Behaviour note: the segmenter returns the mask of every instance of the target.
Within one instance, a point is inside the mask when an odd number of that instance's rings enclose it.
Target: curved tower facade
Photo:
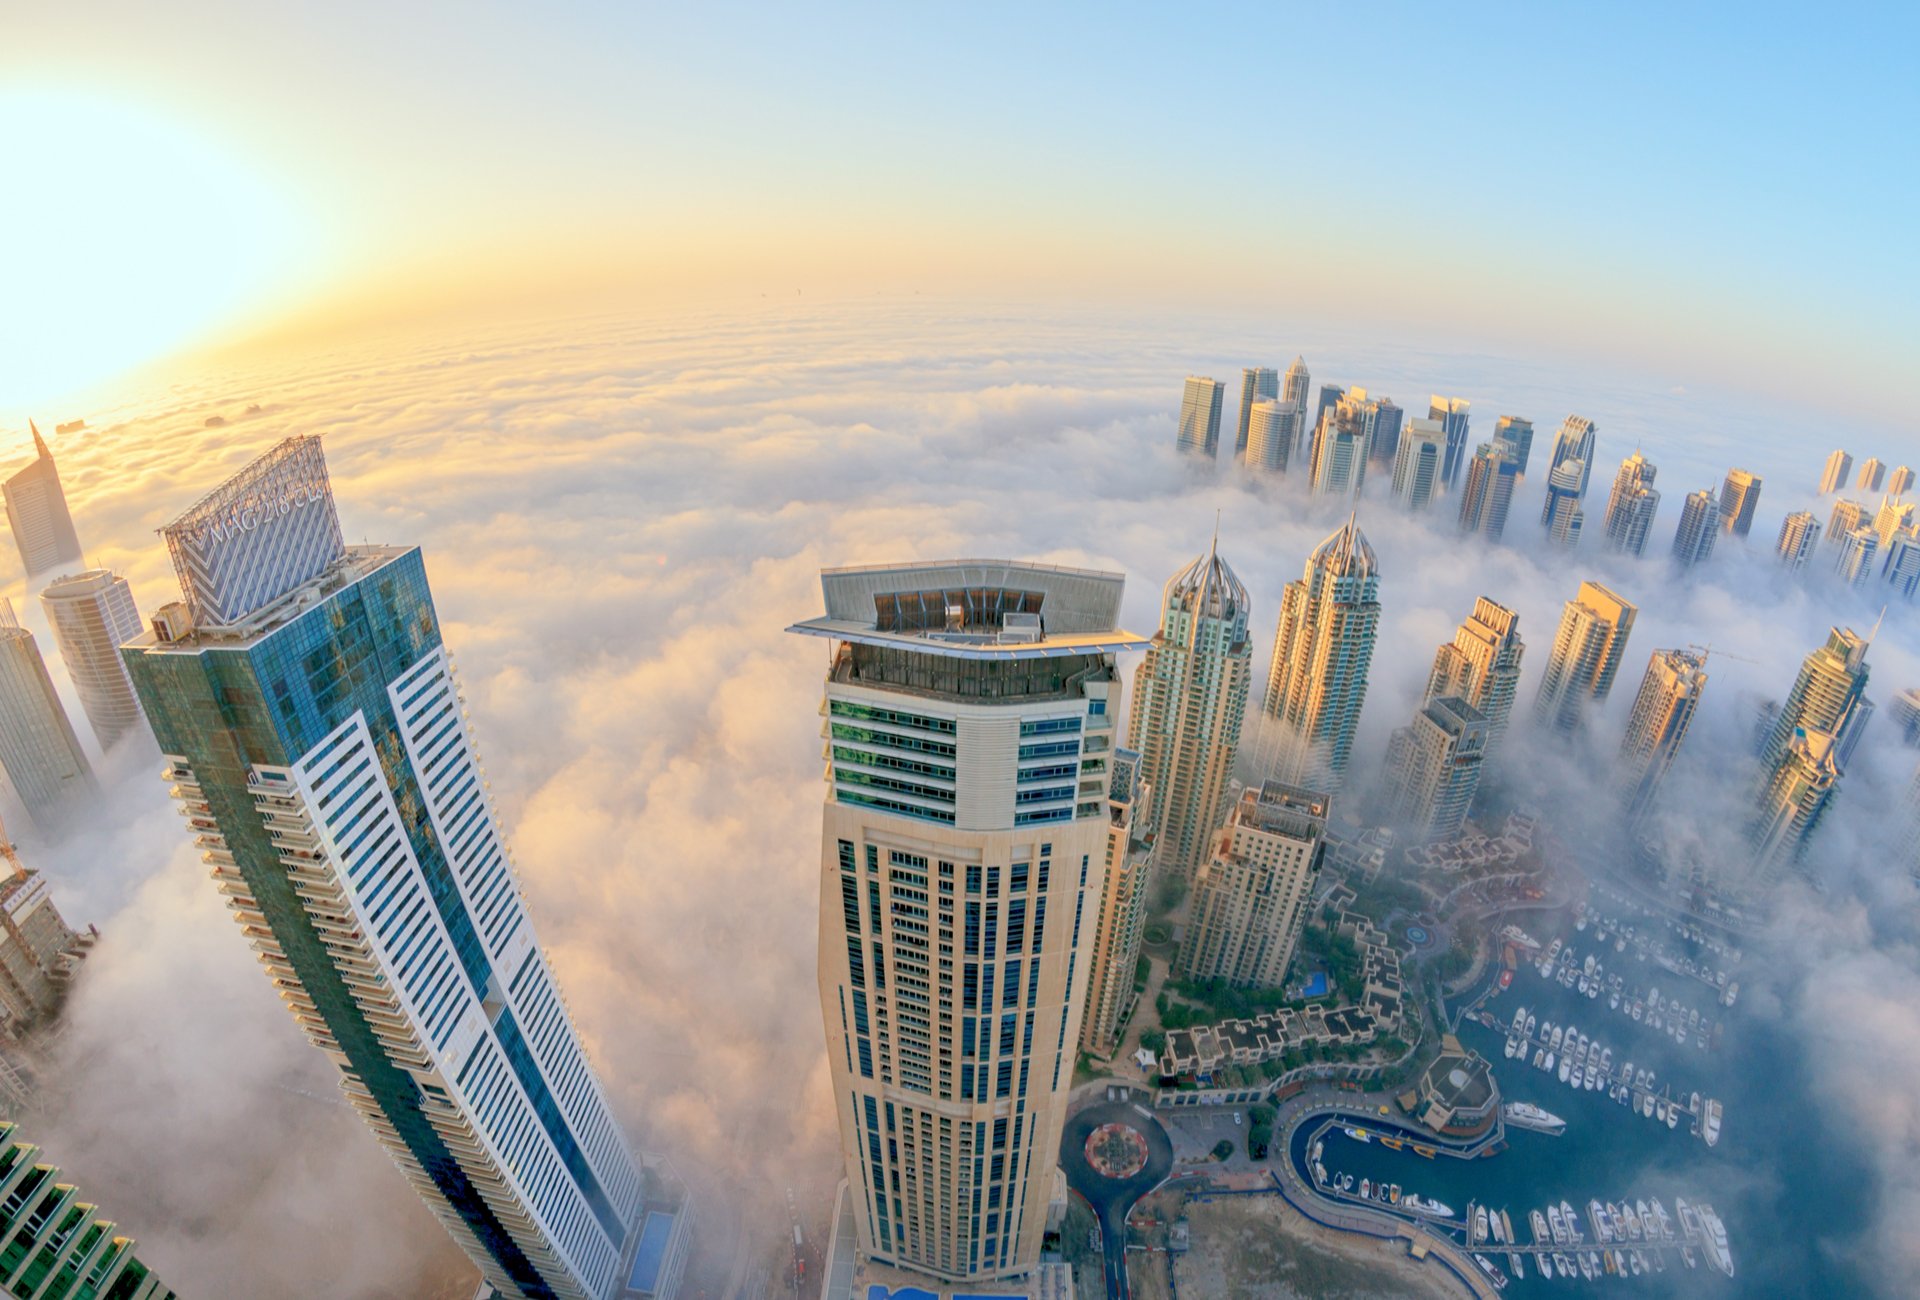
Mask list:
[[[1368,672],[1379,623],[1378,566],[1374,552],[1353,518],[1312,552],[1302,577],[1285,587],[1261,718],[1260,761],[1263,777],[1290,785],[1337,793],[1345,777],[1353,739],[1366,694]]]

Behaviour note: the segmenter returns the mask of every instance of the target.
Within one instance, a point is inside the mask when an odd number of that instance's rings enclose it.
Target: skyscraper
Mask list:
[[[1788,515],[1783,522],[1776,546],[1777,557],[1788,570],[1795,571],[1803,569],[1817,546],[1821,533],[1821,526],[1810,511],[1799,511]]]
[[[1410,725],[1396,730],[1390,739],[1383,777],[1384,803],[1382,817],[1388,824],[1405,829],[1414,842],[1448,838],[1458,832],[1465,820],[1478,785],[1488,742],[1487,722],[1481,712],[1457,696],[1437,696],[1419,709]]]
[[[1178,958],[1178,969],[1186,978],[1265,988],[1281,987],[1305,922],[1314,884],[1325,853],[1329,796],[1271,781],[1243,790],[1195,882],[1189,923]]]
[[[57,646],[102,750],[110,750],[122,737],[135,730],[144,730],[142,715],[119,647],[139,635],[143,627],[127,581],[107,570],[97,569],[51,581],[40,595]]]
[[[1881,565],[1881,575],[1894,598],[1911,601],[1920,590],[1920,530],[1910,527],[1893,533],[1885,548]]]
[[[1128,738],[1140,754],[1141,779],[1148,791],[1137,819],[1138,833],[1154,835],[1160,868],[1186,880],[1203,860],[1228,798],[1228,784],[1237,758],[1251,677],[1250,604],[1245,587],[1217,551],[1217,544],[1169,580],[1163,591],[1160,628],[1134,675]]]
[[[1457,484],[1467,458],[1467,443],[1469,431],[1469,402],[1464,398],[1434,395],[1430,399],[1429,419],[1438,422],[1443,428],[1445,440],[1445,453],[1441,476],[1450,491]]]
[[[1851,455],[1843,450],[1834,450],[1827,460],[1821,477],[1819,491],[1822,496],[1842,490],[1845,486],[1851,473],[1853,461]]]
[[[1300,411],[1285,399],[1268,399],[1256,403],[1250,417],[1245,463],[1250,470],[1267,473],[1286,474],[1293,452],[1299,440]]]
[[[1689,494],[1685,499],[1672,550],[1673,561],[1682,568],[1688,568],[1710,559],[1718,529],[1718,503],[1711,489],[1703,489]]]
[[[992,559],[831,569],[822,574],[825,614],[790,628],[833,645],[825,687],[829,764],[823,822],[818,978],[833,1094],[860,1250],[882,1262],[954,1280],[1026,1274],[1039,1260],[1088,983],[1087,943],[1097,923],[1110,825],[1108,771],[1118,679],[1113,656],[1148,644],[1116,627],[1125,582],[1122,575]]]
[[[1829,539],[1834,541],[1833,570],[1844,586],[1863,588],[1873,579],[1880,548],[1878,536],[1871,527],[1863,525],[1849,532]]]
[[[81,549],[54,460],[36,425],[29,421],[37,459],[0,485],[11,531],[28,579],[65,566],[82,564]]]
[[[1604,703],[1620,664],[1638,609],[1600,583],[1583,582],[1575,598],[1565,605],[1547,669],[1535,700],[1535,722],[1565,735],[1574,732],[1581,724],[1588,706]]]
[[[1659,788],[1685,736],[1707,679],[1704,653],[1691,650],[1673,649],[1654,651],[1635,700],[1616,765],[1615,780],[1629,826],[1640,822],[1650,810]]]
[[[1893,469],[1888,477],[1886,491],[1890,494],[1896,496],[1902,495],[1911,489],[1915,481],[1914,471],[1908,466],[1903,465]]]
[[[1838,760],[1843,768],[1848,762],[1874,705],[1864,696],[1870,673],[1866,658],[1871,642],[1850,630],[1833,627],[1826,642],[1806,657],[1786,700],[1779,711],[1759,755],[1763,768],[1770,770],[1780,764],[1795,729],[1806,729],[1840,737]]]
[[[1303,357],[1297,355],[1282,378],[1281,399],[1294,405],[1302,415],[1302,424],[1311,402],[1311,376]]]
[[[1478,710],[1486,722],[1488,756],[1496,750],[1507,729],[1519,681],[1524,646],[1517,629],[1517,614],[1485,596],[1477,598],[1472,615],[1460,625],[1452,642],[1441,645],[1436,655],[1423,699],[1423,705],[1445,695],[1461,698]]]
[[[1088,954],[1087,995],[1080,1036],[1081,1048],[1102,1061],[1111,1057],[1117,1045],[1119,1018],[1132,994],[1148,910],[1154,850],[1150,834],[1144,832],[1137,817],[1141,802],[1139,755],[1131,750],[1115,749],[1109,793],[1109,818],[1104,856],[1105,879]]]
[[[1244,457],[1248,446],[1250,422],[1253,407],[1260,401],[1278,398],[1280,374],[1272,368],[1243,368],[1241,400],[1235,452],[1236,458]]]
[[[1611,549],[1638,557],[1642,556],[1661,495],[1652,487],[1657,475],[1657,467],[1637,449],[1620,467],[1611,492],[1604,523],[1607,544]]]
[[[1861,463],[1858,486],[1862,491],[1871,493],[1881,491],[1885,477],[1886,467],[1877,457],[1871,457]]]
[[[1873,520],[1873,528],[1882,548],[1887,546],[1895,534],[1912,527],[1915,521],[1915,505],[1890,495],[1885,497]]]
[[[1582,531],[1584,517],[1580,501],[1588,477],[1585,463],[1575,458],[1559,461],[1550,471],[1541,520],[1550,542],[1564,548],[1575,546]]]
[[[1479,446],[1468,464],[1465,488],[1461,491],[1458,524],[1461,533],[1479,533],[1492,543],[1502,540],[1510,511],[1513,494],[1521,475],[1520,464],[1515,458],[1510,444],[1497,438]]]
[[[1534,431],[1532,422],[1528,419],[1503,414],[1497,421],[1494,430],[1494,440],[1504,440],[1512,446],[1514,460],[1521,475],[1525,474],[1529,464]]]
[[[71,823],[98,792],[93,772],[57,694],[32,633],[19,626],[10,602],[0,597],[0,765],[30,821],[45,830]]]
[[[1364,398],[1356,400],[1350,393],[1325,412],[1314,436],[1314,458],[1311,470],[1311,490],[1316,494],[1357,496],[1364,482],[1370,443]]]
[[[1393,467],[1392,494],[1410,510],[1423,510],[1429,505],[1440,482],[1444,452],[1444,430],[1433,420],[1415,418],[1400,438]]]
[[[1822,731],[1796,727],[1789,735],[1779,761],[1767,770],[1747,833],[1755,882],[1773,883],[1804,859],[1807,846],[1826,812],[1843,770],[1837,759],[1835,736]]]
[[[1177,446],[1182,453],[1213,459],[1216,455],[1224,389],[1222,384],[1208,377],[1189,376],[1185,383],[1177,437]]]
[[[61,1168],[41,1160],[41,1149],[19,1138],[17,1124],[0,1119],[0,1185],[8,1193],[0,1204],[0,1238],[9,1244],[0,1259],[0,1280],[9,1295],[84,1300],[174,1300],[176,1293],[163,1284],[135,1254],[136,1240],[119,1232],[117,1223],[106,1217],[100,1207],[82,1198],[79,1188],[61,1180]]]
[[[1557,431],[1549,470],[1556,469],[1570,461],[1579,461],[1579,474],[1576,495],[1583,498],[1587,490],[1591,469],[1594,459],[1597,427],[1592,421],[1576,415],[1568,415]]]
[[[1352,518],[1312,552],[1302,578],[1286,584],[1260,723],[1259,769],[1284,784],[1336,792],[1344,781],[1353,738],[1365,698],[1368,672],[1379,623],[1378,567],[1374,552]]]
[[[1743,468],[1730,469],[1724,480],[1718,503],[1719,526],[1731,536],[1744,538],[1749,535],[1762,487],[1762,479]]]
[[[1829,546],[1837,546],[1843,538],[1870,522],[1866,509],[1862,504],[1849,500],[1842,500],[1835,503],[1827,525],[1826,538]]]
[[[609,1300],[623,1291],[622,1256],[639,1216],[645,1185],[562,1002],[511,873],[417,547],[343,545],[318,437],[287,438],[164,529],[188,602],[157,610],[151,631],[122,651],[165,758],[165,774],[229,906],[306,1036],[340,1070],[342,1092],[494,1291],[526,1300]]]
[[[1317,459],[1318,434],[1329,409],[1333,408],[1346,394],[1346,389],[1341,385],[1323,384],[1319,390],[1312,422],[1306,431],[1313,440],[1314,455]]]
[[[0,841],[7,861],[0,868],[0,954],[0,1036],[15,1041],[57,1011],[64,1000],[75,966],[93,940],[91,933],[84,939],[69,927],[53,901],[43,876],[20,865],[7,840],[5,828],[0,826]]]

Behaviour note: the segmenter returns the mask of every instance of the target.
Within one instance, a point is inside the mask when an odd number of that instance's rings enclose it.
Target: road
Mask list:
[[[1090,1205],[1101,1227],[1107,1300],[1130,1300],[1125,1257],[1127,1215],[1134,1204],[1166,1178],[1173,1165],[1173,1147],[1167,1132],[1147,1107],[1133,1102],[1108,1101],[1091,1106],[1069,1117],[1063,1131],[1060,1160],[1071,1188]],[[1128,1179],[1111,1179],[1094,1170],[1085,1159],[1085,1143],[1096,1127],[1115,1122],[1127,1124],[1147,1138],[1148,1163]]]

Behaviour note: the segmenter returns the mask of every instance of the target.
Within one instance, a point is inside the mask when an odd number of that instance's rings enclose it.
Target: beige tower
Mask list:
[[[1615,779],[1629,826],[1645,818],[1686,734],[1707,680],[1704,651],[1672,649],[1654,651],[1636,697],[1615,769]]]
[[[118,647],[137,638],[144,629],[127,580],[105,569],[95,569],[52,581],[40,595],[56,643],[102,750],[109,750],[129,732],[144,731],[143,716]]]
[[[874,1259],[952,1281],[1021,1275],[1038,1264],[1087,984],[1087,945],[1099,915],[1109,829],[1108,788],[1117,652],[1145,649],[1148,642],[1116,628],[1125,579],[1114,574],[1004,561],[965,561],[827,570],[822,579],[826,612],[789,630],[830,640],[822,724],[827,762],[820,887],[818,980],[841,1143],[861,1252]]]
[[[1371,547],[1352,519],[1322,543],[1309,558],[1303,576],[1284,588],[1266,694],[1259,719],[1258,765],[1263,775],[1287,784],[1337,791],[1344,779],[1355,730],[1364,703],[1370,662],[1379,624],[1378,563]]]
[[[1152,833],[1157,842],[1160,868],[1188,879],[1207,852],[1210,837],[1224,815],[1228,784],[1238,754],[1250,680],[1249,600],[1245,587],[1217,552],[1217,544],[1193,561],[1167,583],[1163,594],[1161,626],[1133,678],[1128,740],[1141,756],[1140,780],[1147,788],[1136,833]]]
[[[1599,583],[1583,582],[1575,599],[1566,604],[1535,704],[1535,722],[1565,735],[1577,729],[1589,703],[1603,703],[1611,690],[1638,608]]]
[[[1147,917],[1154,853],[1152,838],[1139,832],[1136,811],[1145,802],[1138,780],[1139,754],[1123,749],[1115,751],[1105,854],[1105,883],[1088,955],[1087,997],[1080,1038],[1082,1049],[1103,1060],[1110,1058],[1117,1044],[1119,1020],[1131,996]]]
[[[1454,696],[1465,700],[1483,715],[1486,725],[1486,750],[1491,756],[1506,731],[1517,691],[1524,645],[1517,631],[1517,614],[1487,597],[1477,598],[1473,614],[1459,627],[1452,642],[1441,646],[1437,652],[1422,704],[1443,696]]]
[[[1398,729],[1392,735],[1383,772],[1383,818],[1388,824],[1406,830],[1416,843],[1455,835],[1464,823],[1477,789],[1488,737],[1485,717],[1465,699],[1443,694],[1426,703],[1409,726]]]
[[[1269,781],[1259,788],[1244,789],[1195,884],[1191,918],[1179,957],[1181,974],[1191,979],[1220,979],[1238,985],[1272,988],[1282,985],[1306,916],[1313,885],[1325,851],[1329,796]]]

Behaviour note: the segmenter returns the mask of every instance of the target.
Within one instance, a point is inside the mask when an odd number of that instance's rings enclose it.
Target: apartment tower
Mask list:
[[[624,1291],[623,1262],[642,1210],[643,1180],[562,1000],[515,881],[417,546],[344,546],[318,437],[289,437],[163,529],[186,601],[161,607],[149,632],[122,651],[164,757],[164,771],[217,886],[306,1037],[339,1069],[342,1092],[494,1292],[527,1300],[610,1300]]]
[[[1326,851],[1326,826],[1330,801],[1327,795],[1271,781],[1243,790],[1194,885],[1190,919],[1176,965],[1185,979],[1220,980],[1239,987],[1280,988],[1308,914],[1314,884]]]
[[[1172,578],[1164,587],[1159,629],[1133,677],[1128,739],[1140,754],[1141,779],[1148,791],[1138,819],[1140,831],[1154,835],[1160,868],[1187,880],[1207,854],[1211,834],[1224,814],[1230,780],[1239,751],[1251,678],[1250,603],[1245,587],[1217,551],[1217,543]]]
[[[822,577],[825,612],[788,630],[828,640],[818,974],[831,1080],[859,1250],[881,1262],[954,1281],[1023,1275],[1039,1262],[1090,971],[1084,944],[1097,927],[1111,822],[1108,807],[1118,653],[1148,648],[1146,640],[1117,629],[1123,576],[997,559],[828,569]]]
[[[1826,642],[1806,656],[1791,689],[1758,753],[1764,769],[1772,770],[1782,761],[1795,730],[1804,729],[1836,737],[1838,763],[1843,769],[1849,762],[1874,706],[1865,694],[1871,670],[1866,660],[1871,641],[1849,629],[1833,627]]]
[[[139,635],[143,626],[127,580],[107,570],[95,569],[51,581],[41,593],[41,602],[66,669],[102,750],[109,750],[130,732],[144,731],[143,717],[119,647]]]
[[[1280,374],[1272,368],[1260,367],[1243,369],[1241,399],[1234,456],[1238,459],[1245,456],[1249,442],[1249,425],[1254,406],[1264,400],[1278,399]]]
[[[1536,723],[1560,734],[1570,734],[1580,727],[1588,707],[1604,703],[1610,691],[1637,613],[1637,608],[1601,584],[1583,581],[1575,598],[1565,605],[1547,668],[1537,693],[1534,710]]]
[[[17,1124],[0,1119],[0,1240],[8,1243],[0,1256],[0,1284],[9,1296],[70,1300],[174,1300],[176,1293],[162,1283],[135,1253],[136,1240],[119,1232],[117,1224],[83,1196],[78,1187],[62,1180],[60,1168],[41,1160],[41,1149],[19,1138]]]
[[[1687,649],[1655,650],[1637,694],[1616,765],[1615,780],[1629,825],[1637,824],[1647,815],[1690,725],[1707,677],[1704,652]]]
[[[1685,499],[1672,550],[1673,562],[1681,568],[1690,568],[1710,558],[1718,531],[1718,503],[1711,489],[1703,489],[1689,494]]]
[[[1177,435],[1177,446],[1182,453],[1212,459],[1216,456],[1224,390],[1224,385],[1208,377],[1189,376],[1185,382]]]
[[[1080,1033],[1081,1048],[1101,1060],[1110,1059],[1118,1044],[1120,1018],[1133,994],[1135,973],[1147,918],[1154,854],[1152,836],[1141,831],[1137,814],[1143,802],[1138,753],[1116,748],[1111,773],[1107,835],[1104,853],[1105,884],[1089,949],[1086,1003]]]
[[[1481,534],[1490,542],[1499,542],[1503,537],[1510,511],[1513,494],[1521,476],[1521,467],[1510,444],[1497,438],[1479,446],[1467,466],[1465,486],[1460,495],[1458,526],[1463,534]]]
[[[1434,395],[1430,398],[1429,419],[1441,424],[1444,434],[1444,453],[1442,477],[1449,491],[1456,486],[1466,461],[1470,418],[1470,403],[1464,398]]]
[[[1531,447],[1534,435],[1534,429],[1531,421],[1525,418],[1503,415],[1496,422],[1493,439],[1506,441],[1513,448],[1512,457],[1517,466],[1517,472],[1524,476],[1530,462]]]
[[[1610,495],[1604,523],[1605,534],[1608,548],[1638,557],[1642,556],[1661,495],[1653,486],[1658,468],[1637,450],[1621,464]]]
[[[92,768],[62,705],[33,635],[18,624],[10,601],[0,597],[0,766],[29,820],[45,831],[71,824],[99,793]]]
[[[1424,510],[1431,502],[1442,481],[1442,465],[1444,454],[1444,432],[1438,422],[1428,419],[1414,419],[1401,436],[1395,456],[1392,480],[1392,495],[1409,510]]]
[[[1734,468],[1729,471],[1723,482],[1718,503],[1719,525],[1730,536],[1746,538],[1750,533],[1762,486],[1762,478],[1744,469]]]
[[[1850,478],[1853,462],[1851,454],[1843,450],[1834,450],[1827,459],[1821,477],[1819,489],[1820,495],[1827,495],[1842,490]]]
[[[1783,566],[1790,571],[1797,571],[1804,568],[1816,549],[1821,533],[1821,525],[1810,511],[1798,511],[1788,515],[1783,522],[1776,544],[1776,555]]]
[[[1285,587],[1268,681],[1261,712],[1258,753],[1260,770],[1272,780],[1316,790],[1337,791],[1344,781],[1354,734],[1365,699],[1368,671],[1379,624],[1378,563],[1371,547],[1352,518],[1309,556],[1303,576]]]
[[[1390,738],[1383,774],[1383,821],[1405,830],[1415,843],[1451,837],[1463,826],[1476,792],[1488,746],[1488,726],[1483,714],[1458,696],[1444,695],[1431,699],[1416,713],[1410,725],[1396,730]]]
[[[1508,727],[1520,675],[1524,644],[1517,630],[1517,613],[1485,597],[1479,597],[1471,616],[1459,627],[1452,642],[1441,645],[1436,655],[1423,699],[1423,705],[1443,696],[1459,697],[1474,707],[1484,718],[1487,734],[1486,747],[1489,755],[1496,750]]]
[[[1591,468],[1594,462],[1597,428],[1593,421],[1576,415],[1568,415],[1557,431],[1549,470],[1557,469],[1571,461],[1578,461],[1578,480],[1574,495],[1584,498],[1587,491]]]

